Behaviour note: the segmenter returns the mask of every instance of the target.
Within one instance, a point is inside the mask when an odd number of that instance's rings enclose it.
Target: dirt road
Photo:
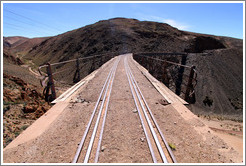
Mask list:
[[[94,77],[83,86],[76,93],[66,100],[56,104],[55,106],[60,104],[59,111],[52,109],[50,111],[57,111],[56,117],[44,131],[41,125],[39,130],[43,132],[29,140],[26,136],[33,132],[30,126],[25,133],[21,134],[19,139],[25,140],[20,144],[14,140],[11,144],[4,149],[3,158],[5,163],[10,163],[14,162],[21,163],[68,163],[72,162],[78,146],[86,128],[101,90],[109,72],[116,60],[120,58],[115,74],[103,135],[98,163],[151,163],[153,162],[146,138],[133,98],[127,77],[124,59],[127,58],[129,66],[154,116],[168,143],[173,146],[173,153],[179,163],[219,163],[240,162],[243,160],[238,158],[238,154],[235,150],[214,134],[214,132],[193,114],[181,103],[163,104],[163,97],[146,77],[140,69],[138,64],[132,60],[131,54],[127,54],[115,58],[100,68]],[[40,121],[45,122],[45,118],[50,116],[49,110],[44,116],[36,121],[36,125]],[[85,153],[88,147],[83,147],[81,153]],[[83,160],[78,161],[83,163]]]

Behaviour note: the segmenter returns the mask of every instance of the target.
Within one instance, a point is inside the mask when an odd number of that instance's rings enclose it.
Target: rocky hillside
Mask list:
[[[187,32],[183,32],[166,24],[143,21],[143,22],[133,19],[116,18],[114,19],[100,21],[94,24],[83,27],[48,39],[44,41],[30,51],[26,57],[26,58],[33,59],[36,64],[43,64],[49,61],[54,62],[70,59],[80,56],[87,56],[93,54],[98,54],[108,52],[117,52],[120,54],[130,52],[177,52],[181,52],[188,48],[190,44],[186,42],[192,38]]]
[[[113,19],[105,20],[56,36],[44,39],[44,40],[31,48],[24,57],[25,60],[31,60],[37,65],[41,65],[50,62],[57,62],[75,58],[110,52],[115,52],[119,54],[130,52],[136,53],[139,52],[184,52],[189,54],[186,61],[187,65],[196,65],[198,73],[198,84],[196,88],[196,103],[189,106],[195,114],[209,114],[214,113],[225,116],[232,116],[236,118],[242,119],[243,79],[243,41],[239,39],[201,34],[183,31],[181,31],[167,24],[147,21],[139,21],[135,19],[115,18]],[[206,98],[213,102],[210,106],[203,104]]]
[[[27,42],[28,38],[16,37],[11,37],[9,38],[5,38],[3,43],[4,47],[3,54],[3,144],[4,148],[7,145],[24,130],[30,125],[38,118],[44,114],[50,107],[50,105],[46,103],[42,94],[42,89],[40,85],[39,81],[29,70],[29,65],[25,64],[21,59],[18,53],[14,53],[16,46],[21,45],[20,43]],[[25,51],[24,49],[20,51]]]
[[[29,39],[29,38],[18,36],[15,36],[11,37],[3,37],[4,44],[5,42],[10,44],[11,45],[16,46],[14,45],[18,45],[24,42]]]
[[[182,31],[163,23],[140,21],[133,19],[115,18],[113,19],[100,21],[94,24],[83,27],[45,40],[31,49],[25,58],[31,59],[38,65],[48,62],[53,62],[62,61],[78,57],[109,52],[116,52],[119,54],[130,52],[184,52],[189,53],[186,64],[197,66],[198,76],[198,85],[196,91],[196,103],[190,106],[193,111],[198,114],[208,114],[215,113],[219,115],[228,116],[234,115],[232,117],[242,119],[243,79],[243,41],[239,39],[201,34]],[[207,98],[214,103],[211,106],[205,105],[203,101]]]
[[[243,121],[243,50],[242,46],[243,46],[242,40],[225,38],[230,46],[226,46],[226,48],[221,49],[209,50],[205,50],[201,53],[189,54],[187,60],[187,64],[195,65],[198,73],[198,82],[195,93],[196,95],[196,103],[189,105],[192,111],[197,114],[201,114],[210,115],[215,113],[223,118],[226,118]],[[206,104],[206,100],[207,101],[211,102],[211,105]],[[236,46],[241,44],[241,48]],[[233,44],[230,42],[234,42]]]
[[[4,147],[9,143],[38,118],[44,114],[50,107],[47,103],[45,103],[44,99],[41,93],[35,85],[29,84],[18,77],[9,75],[4,73],[3,78],[3,89],[4,87],[3,94],[3,133],[4,141],[3,143]]]
[[[49,38],[48,37],[38,38],[29,38],[17,36],[13,36],[15,37],[3,37],[3,44],[5,48],[5,50],[8,49],[11,53],[15,54],[20,55],[24,54],[25,55],[31,48],[45,40]]]

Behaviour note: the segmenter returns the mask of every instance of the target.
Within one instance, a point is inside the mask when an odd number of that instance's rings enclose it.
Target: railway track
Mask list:
[[[124,65],[131,91],[138,114],[141,121],[141,124],[143,128],[151,155],[152,159],[154,163],[175,163],[177,162],[166,140],[152,113],[152,112],[147,103],[132,73],[128,63],[128,57],[130,56],[125,56],[124,59]]]
[[[115,74],[118,64],[120,60],[119,56],[115,61],[112,67],[109,72],[99,96],[93,111],[82,138],[78,147],[72,163],[82,162],[86,163],[91,162],[95,162],[95,164],[98,160],[100,150],[101,146],[102,136],[106,119],[108,107],[109,104],[112,87],[114,80]],[[96,117],[97,114],[97,119]]]
[[[85,130],[82,138],[78,147],[72,163],[97,163],[99,158],[99,154],[101,149],[101,143],[105,124],[109,102],[115,75],[118,64],[122,56],[119,56],[115,61],[107,76],[91,116]],[[128,57],[130,56],[124,55],[124,66],[130,87],[131,91],[134,101],[141,123],[148,145],[152,159],[154,163],[175,163],[176,160],[165,138],[152,113],[131,71],[131,69],[128,63]]]

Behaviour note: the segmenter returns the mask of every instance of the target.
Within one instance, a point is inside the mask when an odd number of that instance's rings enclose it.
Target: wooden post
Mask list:
[[[80,81],[80,71],[79,62],[79,58],[77,58],[76,63],[76,70],[74,74],[73,81],[73,83],[76,83]]]
[[[190,70],[190,73],[188,82],[185,95],[185,100],[188,101],[190,96],[189,97],[190,92],[193,88],[193,83],[192,85],[194,74],[194,72],[195,66],[192,66]]]
[[[52,72],[51,67],[49,63],[47,63],[48,67],[47,65],[47,72],[49,80],[48,82],[46,94],[46,98],[48,101],[49,102],[54,101],[52,100],[56,99],[55,85],[54,84]],[[51,89],[51,99],[49,96],[49,86]]]

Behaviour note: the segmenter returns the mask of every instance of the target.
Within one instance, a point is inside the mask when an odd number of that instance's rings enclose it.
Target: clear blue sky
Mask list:
[[[141,21],[146,20],[150,21],[165,22],[179,29],[194,32],[239,38],[243,38],[243,3],[3,3],[3,36],[17,36],[34,37],[53,36],[94,23],[98,21],[118,17],[134,18]]]

